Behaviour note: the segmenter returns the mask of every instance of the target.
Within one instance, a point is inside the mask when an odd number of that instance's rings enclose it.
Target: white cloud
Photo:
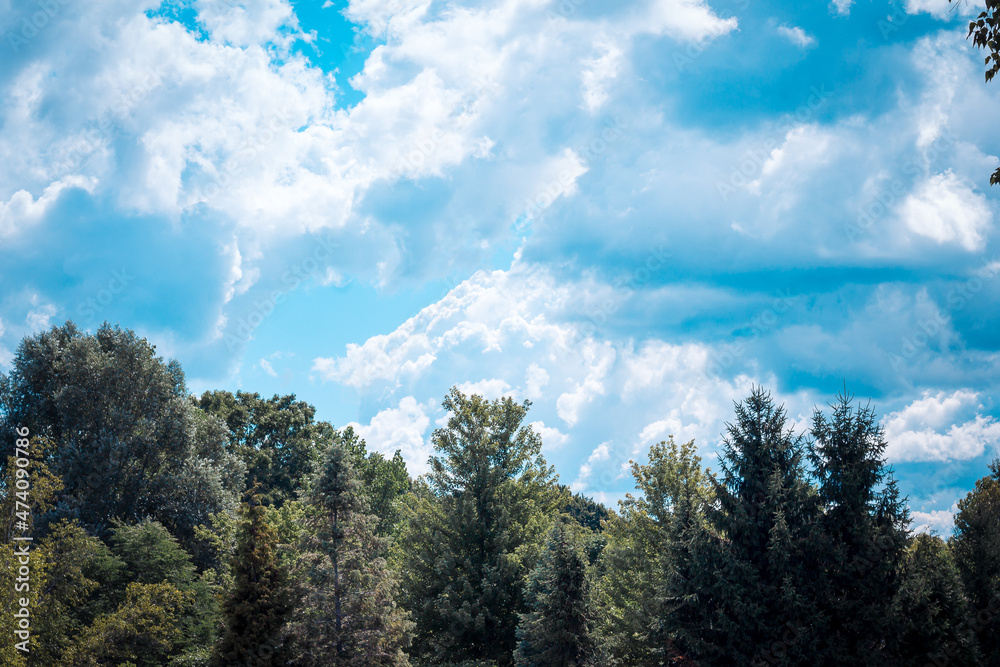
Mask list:
[[[975,192],[967,181],[949,171],[932,176],[919,185],[914,193],[908,196],[900,208],[900,216],[912,232],[943,244],[956,243],[969,252],[980,250],[984,246],[986,234],[992,229],[992,213],[983,194]]]
[[[853,0],[831,0],[830,5],[831,11],[832,11],[841,16],[845,16],[849,15],[851,8],[853,4]]]
[[[542,390],[549,382],[550,378],[546,370],[533,361],[528,367],[525,372],[524,381],[524,394],[528,399],[533,400],[542,396]]]
[[[954,525],[954,518],[957,511],[957,503],[948,510],[933,510],[929,512],[915,511],[911,512],[913,523],[913,530],[917,533],[922,533],[935,534],[945,538],[951,535]]]
[[[277,373],[274,369],[271,363],[265,358],[261,358],[258,362],[258,364],[262,370],[272,377],[277,377]]]
[[[497,378],[491,379],[485,379],[475,382],[465,382],[457,385],[457,389],[467,396],[478,395],[488,400],[495,400],[505,396],[509,396],[517,400],[516,392],[512,391],[510,385],[504,380]]]
[[[802,28],[795,26],[791,27],[784,25],[780,25],[777,29],[778,33],[797,46],[804,48],[816,44],[815,38],[805,32]]]
[[[542,440],[545,450],[552,451],[560,448],[569,441],[569,435],[561,432],[557,427],[547,427],[543,421],[535,421],[530,424],[533,430],[539,435]]]
[[[617,77],[620,71],[623,52],[615,44],[603,44],[598,46],[602,50],[601,56],[584,61],[584,70],[582,75],[584,107],[591,113],[596,113],[608,99],[607,85]]]
[[[927,13],[940,20],[978,14],[984,7],[983,3],[977,0],[906,0],[905,9],[908,14]]]
[[[887,444],[886,457],[894,461],[943,461],[971,459],[983,454],[987,447],[996,447],[1000,440],[1000,423],[991,417],[975,413],[980,407],[978,393],[959,390],[949,395],[944,392],[934,394],[927,392],[902,410],[887,415],[884,421]]]
[[[433,453],[433,446],[423,438],[430,424],[428,412],[432,410],[432,403],[420,404],[410,395],[399,400],[398,407],[384,409],[373,416],[368,425],[364,425],[353,422],[348,424],[365,440],[368,448],[391,456],[398,448],[411,475],[419,475],[429,471],[428,459]]]

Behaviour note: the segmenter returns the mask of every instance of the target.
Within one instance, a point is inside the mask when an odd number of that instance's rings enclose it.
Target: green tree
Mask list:
[[[490,660],[510,666],[515,646],[518,614],[524,612],[524,582],[533,567],[557,508],[566,502],[553,473],[540,454],[542,442],[529,426],[522,425],[531,402],[519,404],[508,398],[489,401],[477,395],[467,397],[453,387],[442,406],[451,413],[446,427],[435,430],[432,439],[438,454],[432,458],[426,485],[416,485],[398,547],[407,606],[415,616],[417,628],[412,654],[441,663]]]
[[[224,450],[225,431],[213,420],[201,419],[187,400],[183,374],[177,362],[164,363],[147,341],[126,330],[104,324],[94,335],[85,335],[70,323],[22,340],[9,375],[0,375],[0,438],[9,441],[15,427],[24,427],[54,443],[44,462],[66,485],[47,521],[65,517],[78,518],[85,529],[106,538],[115,519],[133,523],[149,515],[161,521],[183,540],[193,537],[194,526],[207,521],[208,514],[233,508],[243,481],[243,467]]]
[[[67,652],[62,662],[65,667],[92,667],[130,664],[136,667],[162,667],[181,638],[181,631],[177,623],[183,609],[191,604],[190,599],[169,583],[151,584],[129,583],[124,602],[115,612],[98,617],[81,635],[78,642]]]
[[[1000,458],[990,465],[992,474],[977,481],[973,490],[963,499],[958,502],[958,512],[955,518],[955,529],[950,545],[970,602],[979,646],[985,658],[985,664],[995,667],[1000,665]]]
[[[972,627],[968,603],[957,567],[946,543],[938,537],[918,534],[908,549],[902,572],[901,585],[894,599],[892,613],[893,627],[889,635],[897,663],[901,665],[978,665],[981,659]]]
[[[401,454],[398,449],[391,459],[385,457],[379,452],[368,452],[364,440],[358,437],[350,426],[337,434],[337,439],[351,452],[355,472],[362,484],[367,502],[368,512],[377,518],[376,532],[385,538],[394,532],[401,517],[401,502],[411,487],[411,481]]]
[[[213,644],[221,614],[218,603],[218,588],[214,583],[215,573],[207,571],[199,576],[190,555],[162,524],[148,520],[137,525],[117,525],[112,540],[112,553],[124,565],[122,576],[125,581],[146,584],[169,583],[183,593],[191,602],[182,608],[176,622],[181,636],[173,648],[173,653],[180,654],[198,652]]]
[[[395,605],[397,582],[382,556],[384,548],[376,531],[377,518],[367,513],[367,500],[354,468],[354,457],[342,441],[337,441],[331,448],[305,495],[307,529],[299,549],[300,596],[290,624],[295,640],[293,664],[305,667],[335,665],[364,667],[368,665],[402,667],[409,664],[403,649],[408,643],[411,626],[406,613]]]
[[[526,594],[527,612],[521,614],[517,631],[518,645],[514,661],[520,667],[578,667],[587,664],[594,652],[591,630],[591,616],[589,608],[586,571],[587,565],[577,533],[580,528],[575,528],[565,520],[557,519],[549,533],[547,545],[531,575]]]
[[[711,487],[693,441],[680,444],[671,439],[650,446],[646,465],[632,461],[632,471],[639,497],[628,494],[619,504],[619,513],[612,513],[604,523],[607,543],[593,572],[598,641],[607,653],[607,661],[612,664],[640,667],[670,663],[681,657],[673,641],[673,623],[679,615],[685,614],[688,600],[683,591],[672,590],[689,580],[687,544],[693,531],[703,524],[705,509],[711,498]]]
[[[873,408],[852,406],[851,397],[845,392],[834,402],[829,420],[820,410],[814,411],[810,455],[822,505],[818,551],[822,556],[818,590],[813,594],[818,600],[817,625],[814,630],[823,664],[836,665],[874,664],[887,662],[885,637],[893,634],[891,606],[899,585],[899,575],[909,537],[909,519],[904,499],[900,498],[894,478],[883,457],[886,443]]]
[[[284,629],[290,608],[285,574],[278,564],[276,551],[277,537],[275,531],[266,521],[266,509],[256,491],[256,485],[247,492],[233,565],[234,575],[234,587],[223,603],[224,630],[213,655],[213,663],[219,667],[238,665],[250,667],[275,667],[286,664],[287,638]]]
[[[258,393],[218,391],[208,391],[195,401],[196,405],[207,413],[223,420],[228,427],[230,435],[230,450],[237,455],[246,467],[248,488],[255,479],[261,484],[261,501],[266,505],[279,506],[288,500],[294,499],[303,482],[312,472],[314,467],[337,434],[329,423],[315,421],[315,408],[307,402],[297,400],[294,395],[277,396],[264,400]]]
[[[728,425],[720,456],[721,480],[712,480],[715,503],[707,511],[709,529],[692,535],[688,559],[692,576],[676,578],[667,599],[685,602],[670,622],[684,654],[704,664],[750,665],[762,662],[773,664],[809,664],[809,652],[813,639],[810,629],[814,622],[809,590],[814,574],[813,526],[819,509],[815,493],[807,481],[803,463],[804,451],[803,439],[787,428],[786,414],[762,387],[755,387],[748,399],[735,405],[736,421]]]

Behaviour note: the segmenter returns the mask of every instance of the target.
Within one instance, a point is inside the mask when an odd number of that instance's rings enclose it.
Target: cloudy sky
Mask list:
[[[445,417],[439,403],[449,388],[533,401],[530,417],[563,481],[610,504],[633,486],[622,466],[668,435],[697,441],[711,466],[733,403],[758,382],[772,390],[800,426],[846,386],[884,419],[889,455],[919,525],[945,532],[955,503],[986,470],[1000,443],[1000,251],[995,219],[1000,199],[987,183],[1000,155],[1000,84],[984,84],[982,58],[964,37],[973,2],[856,0],[804,3],[757,0],[350,0],[142,1],[0,0],[0,368],[7,368],[21,337],[70,319],[92,331],[105,319],[135,329],[185,366],[192,391],[219,388],[298,394],[338,427],[353,423],[376,449],[402,451],[416,474],[425,470],[431,432]]]

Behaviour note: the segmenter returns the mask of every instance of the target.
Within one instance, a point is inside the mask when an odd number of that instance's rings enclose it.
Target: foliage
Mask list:
[[[184,539],[193,535],[193,527],[205,521],[208,514],[231,507],[242,481],[242,466],[221,448],[224,432],[199,416],[186,399],[183,375],[177,362],[167,364],[155,356],[155,348],[132,332],[105,324],[93,335],[85,335],[70,323],[22,340],[9,375],[0,375],[0,440],[9,441],[15,427],[24,426],[54,443],[44,461],[65,485],[51,518],[78,518],[85,528],[104,538],[109,534],[113,519],[136,522],[148,515],[159,520]]]
[[[573,667],[587,664],[594,651],[591,633],[591,616],[589,611],[586,572],[587,563],[576,530],[564,520],[557,520],[549,533],[547,544],[530,578],[526,594],[526,613],[521,614],[517,633],[518,643],[515,660],[518,667]]]
[[[949,664],[975,665],[980,663],[980,657],[966,597],[959,572],[947,544],[940,538],[928,535],[919,535],[908,548],[902,574],[902,583],[893,603],[891,618],[893,626],[890,630],[895,657],[899,665]]]
[[[958,502],[958,512],[955,518],[955,533],[950,545],[970,602],[974,625],[980,647],[986,659],[985,664],[992,666],[1000,665],[1000,458],[991,465],[992,474],[977,481],[973,490],[963,499]]]
[[[670,599],[671,593],[665,590],[669,568],[674,565],[680,566],[683,548],[690,532],[703,522],[705,509],[711,497],[708,474],[701,467],[693,441],[680,444],[671,439],[650,446],[647,465],[632,462],[632,476],[641,495],[637,498],[629,494],[619,504],[620,514],[612,513],[604,524],[608,542],[592,574],[599,640],[613,664],[642,666],[659,664],[677,652],[660,623],[669,607],[674,615],[683,614],[682,598]]]
[[[132,582],[128,585],[124,602],[114,613],[98,617],[92,625],[84,631],[79,641],[63,658],[64,667],[95,667],[102,665],[131,663],[137,667],[159,667],[166,664],[168,657],[182,636],[177,621],[183,609],[191,603],[191,599],[170,583],[146,584]]]
[[[818,600],[816,637],[821,646],[819,658],[827,664],[872,664],[887,661],[885,637],[892,635],[891,605],[899,585],[899,573],[908,539],[909,519],[904,500],[899,497],[895,481],[883,457],[886,443],[875,413],[869,406],[855,407],[846,391],[834,402],[830,419],[818,410],[814,412],[810,453],[823,511],[820,519],[817,552],[820,556],[819,590],[813,593]]]
[[[229,448],[244,464],[247,472],[246,483],[249,489],[256,480],[260,485],[261,503],[278,506],[294,498],[303,481],[312,471],[314,466],[335,436],[333,427],[328,423],[315,421],[315,407],[290,395],[262,399],[258,393],[218,391],[208,391],[193,402],[202,410],[223,420],[227,426],[230,436]]]
[[[412,624],[395,602],[397,583],[380,554],[385,550],[376,532],[377,518],[367,513],[367,502],[363,487],[355,471],[355,454],[339,439],[331,447],[306,496],[306,529],[298,553],[298,573],[301,584],[298,603],[290,623],[295,639],[293,664],[307,667],[327,665],[404,667],[409,664],[403,648],[407,645]]]
[[[289,610],[285,574],[278,564],[276,551],[277,535],[265,519],[266,511],[255,487],[247,492],[233,565],[234,585],[223,604],[224,629],[213,656],[213,663],[219,667],[231,665],[245,665],[249,667],[276,667],[285,663],[287,650],[287,638],[283,630]]]
[[[494,660],[500,665],[510,665],[515,644],[518,614],[524,612],[524,582],[535,563],[552,518],[566,499],[556,484],[554,474],[541,455],[541,440],[529,426],[521,426],[531,402],[517,404],[510,398],[488,401],[477,395],[468,397],[453,388],[441,405],[451,413],[446,427],[435,430],[432,438],[438,455],[432,457],[426,485],[414,489],[398,551],[403,556],[401,569],[407,606],[413,612],[417,625],[413,655],[439,662],[460,662],[464,660]]]
[[[385,538],[394,532],[401,516],[401,500],[411,488],[411,481],[399,449],[390,460],[378,452],[367,452],[365,442],[355,434],[352,427],[348,427],[337,434],[337,439],[351,452],[354,462],[354,467],[363,486],[367,501],[368,511],[377,518],[376,532]]]

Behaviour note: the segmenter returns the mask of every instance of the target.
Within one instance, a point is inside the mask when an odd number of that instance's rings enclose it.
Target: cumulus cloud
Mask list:
[[[344,425],[352,427],[359,436],[364,439],[368,448],[390,456],[398,449],[407,464],[407,468],[411,475],[419,475],[429,471],[428,459],[433,453],[433,446],[423,438],[430,424],[429,414],[433,412],[432,403],[421,404],[412,396],[405,396],[398,403],[397,407],[384,409],[375,414],[367,425],[353,422]]]
[[[902,410],[887,415],[884,420],[887,444],[886,455],[892,461],[944,461],[970,459],[982,455],[988,447],[995,448],[1000,441],[1000,422],[989,416],[974,413],[981,408],[978,393],[962,390],[949,394],[942,392],[933,393],[927,392]]]
[[[805,32],[802,28],[795,26],[780,25],[777,29],[778,33],[792,43],[803,48],[814,45],[816,41],[814,37]]]
[[[928,178],[902,203],[900,214],[908,227],[914,233],[942,244],[954,243],[971,252],[982,249],[987,234],[992,228],[992,213],[983,194],[975,192],[969,184],[948,170]]]

